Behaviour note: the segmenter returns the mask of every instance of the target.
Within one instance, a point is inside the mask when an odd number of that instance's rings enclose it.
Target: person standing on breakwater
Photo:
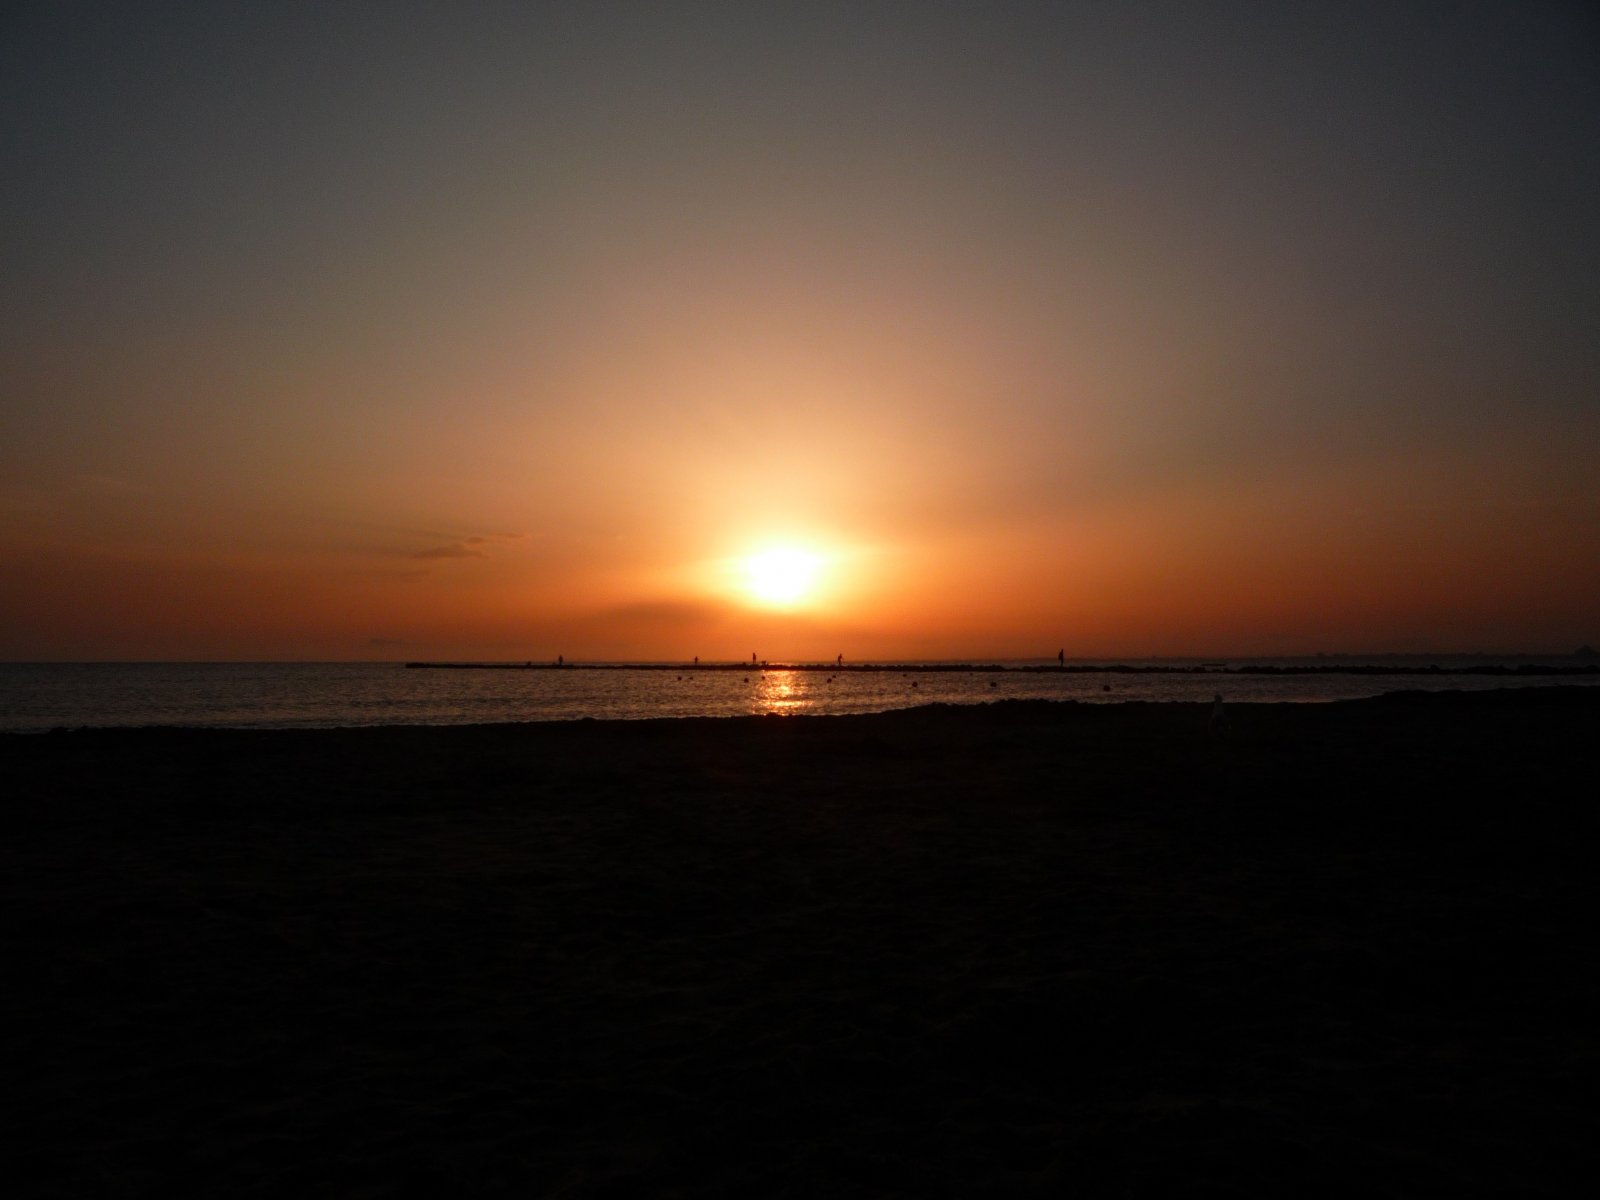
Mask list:
[[[557,666],[560,667],[564,666],[564,656],[559,654],[558,653]]]
[[[1059,650],[1058,651],[1058,666],[1064,670],[1064,648]]]
[[[836,657],[836,665],[842,668],[842,652]]]

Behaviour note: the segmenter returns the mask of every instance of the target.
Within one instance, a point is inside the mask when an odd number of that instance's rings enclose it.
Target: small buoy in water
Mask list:
[[[1101,689],[1105,692],[1109,692],[1112,690],[1111,685],[1107,684],[1103,684]]]
[[[991,689],[997,687],[997,683],[991,680],[988,685]]]
[[[913,681],[911,685],[914,688],[918,687],[918,683],[917,681]]]

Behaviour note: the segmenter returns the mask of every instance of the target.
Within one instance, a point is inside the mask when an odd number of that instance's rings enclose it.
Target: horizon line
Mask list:
[[[1067,655],[1066,664],[1164,662],[1231,663],[1327,659],[1580,659],[1600,656],[1594,647],[1587,644],[1565,651],[1428,650],[1322,651],[1256,654],[1183,654]],[[397,658],[0,658],[0,666],[83,665],[407,665],[411,663],[471,665],[556,665],[557,657],[468,658],[417,659]],[[667,667],[708,667],[837,665],[835,657],[789,657],[760,659],[754,664],[744,659],[696,658],[690,657],[619,658],[559,656],[564,665]],[[933,657],[844,657],[843,666],[875,665],[1057,663],[1057,655],[948,655]]]

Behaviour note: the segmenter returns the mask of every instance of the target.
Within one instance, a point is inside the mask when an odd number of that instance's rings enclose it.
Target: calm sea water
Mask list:
[[[174,664],[0,664],[0,731],[39,731],[57,727],[166,725],[250,728],[338,727],[399,724],[458,724],[526,721],[788,714],[827,715],[874,712],[931,703],[971,704],[1018,698],[1103,702],[1208,700],[1219,691],[1230,702],[1274,701],[1324,702],[1410,689],[1474,689],[1559,683],[1600,684],[1600,677],[1367,676],[1151,675],[963,671],[918,674],[889,668],[881,672],[609,670],[412,670],[397,664]]]

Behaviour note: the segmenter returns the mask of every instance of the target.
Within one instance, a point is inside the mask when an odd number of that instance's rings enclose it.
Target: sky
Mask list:
[[[0,660],[215,660],[907,658],[1567,651],[1600,638],[1600,24],[1579,4],[980,3],[450,4],[23,3],[0,23]],[[803,568],[791,587],[761,576],[774,556]]]

